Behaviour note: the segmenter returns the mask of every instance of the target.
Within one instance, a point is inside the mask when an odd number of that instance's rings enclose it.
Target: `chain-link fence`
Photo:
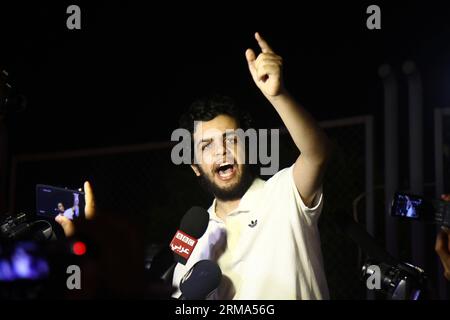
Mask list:
[[[366,171],[372,168],[367,168],[366,149],[367,138],[366,134],[367,118],[357,118],[353,119],[344,119],[323,124],[328,136],[334,145],[334,153],[328,167],[324,182],[324,208],[319,223],[324,261],[331,299],[366,299],[366,293],[364,284],[359,277],[361,269],[358,248],[354,242],[338,230],[334,221],[341,215],[352,215],[352,201],[366,191]],[[297,149],[288,135],[284,135],[280,144],[282,167],[291,164],[297,156]],[[364,206],[359,213],[360,222],[365,223]]]
[[[84,180],[92,181],[96,194],[97,206],[119,214],[129,215],[145,222],[148,244],[160,244],[168,242],[184,213],[194,204],[208,208],[212,199],[200,188],[190,167],[186,165],[177,166],[172,163],[170,156],[172,143],[164,143],[145,146],[115,149],[95,152],[87,151],[40,155],[29,155],[16,158],[12,184],[14,211],[33,212],[35,205],[35,187],[38,183],[73,188],[81,187]],[[366,118],[361,118],[355,121],[350,120],[340,121],[325,125],[325,129],[336,147],[333,159],[330,163],[324,183],[325,203],[320,226],[325,267],[332,299],[365,299],[365,289],[359,278],[358,249],[355,244],[335,228],[331,218],[344,214],[351,214],[352,201],[366,189]],[[292,164],[298,155],[298,151],[288,134],[282,133],[280,137],[280,169]]]

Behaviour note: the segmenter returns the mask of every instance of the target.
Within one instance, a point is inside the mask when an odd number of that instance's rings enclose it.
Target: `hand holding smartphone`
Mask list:
[[[391,216],[405,218],[420,221],[427,223],[433,223],[450,228],[450,204],[442,200],[430,199],[424,198],[426,197],[400,192],[396,192],[392,201],[391,208]]]

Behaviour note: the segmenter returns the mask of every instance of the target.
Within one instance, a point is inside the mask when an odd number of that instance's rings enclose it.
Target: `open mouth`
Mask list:
[[[231,163],[230,163],[226,162],[228,163],[223,163],[219,165],[216,169],[216,172],[220,180],[228,180],[232,178],[236,173],[236,165]]]

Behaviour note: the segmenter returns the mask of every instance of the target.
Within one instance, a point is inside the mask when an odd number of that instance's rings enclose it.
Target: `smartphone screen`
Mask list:
[[[423,219],[427,214],[427,210],[426,201],[422,197],[408,194],[404,193],[396,193],[393,200],[391,210],[391,215],[398,217],[404,217],[414,219]]]
[[[52,218],[56,217],[58,215],[62,215],[71,220],[76,219],[84,215],[85,200],[84,193],[79,191],[66,189],[45,185],[36,185],[36,211],[37,215]]]

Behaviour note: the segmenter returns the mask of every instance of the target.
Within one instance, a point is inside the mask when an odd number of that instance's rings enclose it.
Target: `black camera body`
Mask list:
[[[368,260],[363,266],[361,272],[361,278],[366,281],[371,277],[377,276],[380,287],[376,288],[386,295],[391,300],[418,300],[424,297],[422,294],[425,289],[427,277],[424,271],[420,268],[407,263],[390,264],[383,262],[380,263]],[[380,274],[374,274],[378,272]]]
[[[9,216],[1,223],[0,228],[0,238],[8,239],[12,239],[15,238],[18,233],[25,228],[26,228],[27,223],[27,218],[26,214],[22,213],[18,214],[20,215],[13,216]]]
[[[24,213],[19,214],[14,216],[7,216],[0,225],[0,240],[33,240],[37,241],[46,240],[53,240],[57,239],[52,226],[47,220],[36,220]]]
[[[0,299],[16,299],[59,298],[67,294],[66,280],[68,276],[67,271],[68,266],[81,264],[85,256],[74,250],[76,244],[81,242],[86,244],[86,240],[79,237],[57,239],[50,223],[45,220],[36,220],[34,216],[22,214],[6,217],[0,225]]]
[[[450,203],[440,200],[428,199],[424,197],[407,193],[397,192],[394,196],[391,206],[391,216],[404,218],[428,223],[432,223],[450,228]]]

